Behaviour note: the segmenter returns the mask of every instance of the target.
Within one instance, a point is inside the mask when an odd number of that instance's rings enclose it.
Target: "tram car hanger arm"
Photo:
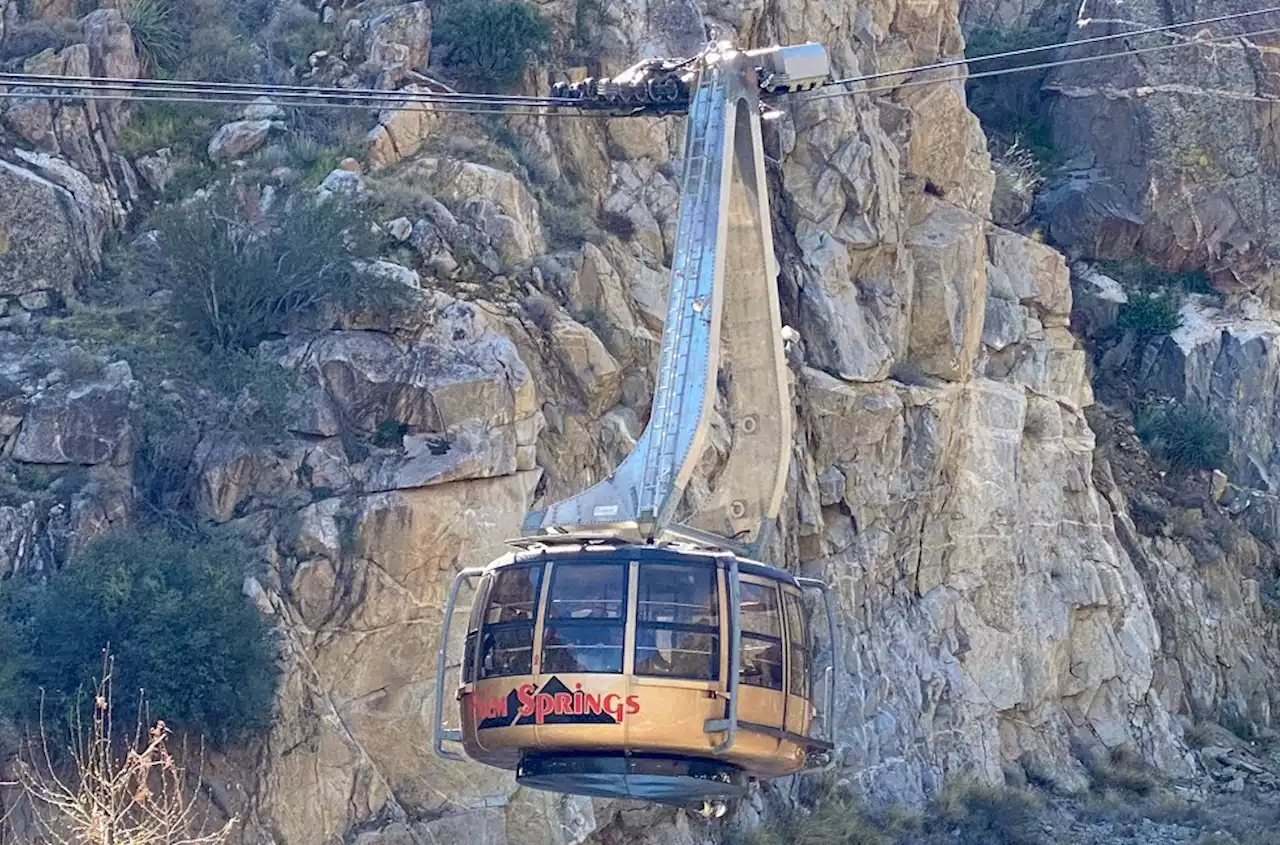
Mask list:
[[[576,495],[529,514],[523,526],[527,535],[605,530],[645,543],[682,537],[757,557],[773,530],[783,494],[791,451],[791,426],[774,249],[761,132],[761,96],[816,88],[831,76],[826,48],[814,43],[741,52],[724,42],[713,44],[691,60],[644,59],[613,78],[558,86],[552,94],[606,109],[688,110],[680,208],[667,308],[651,417],[635,448],[608,478]],[[707,500],[677,517],[685,489],[702,454],[716,407],[718,382],[727,386],[723,400],[732,438],[726,464]]]

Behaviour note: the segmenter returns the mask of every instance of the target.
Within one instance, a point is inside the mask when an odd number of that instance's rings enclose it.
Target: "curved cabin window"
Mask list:
[[[543,634],[541,671],[547,673],[622,673],[623,652],[628,571],[626,564],[557,564],[553,569]]]
[[[780,691],[784,689],[782,623],[777,587],[772,584],[759,584],[744,581],[740,583],[741,655],[740,683]]]
[[[480,630],[484,615],[484,609],[487,591],[492,578],[486,576],[478,586],[469,618],[466,635],[462,671],[462,679],[464,684],[474,682],[476,678],[477,650],[480,640]]]
[[[639,675],[705,680],[717,680],[719,667],[719,610],[716,586],[718,572],[714,567],[642,563],[639,569],[636,635],[635,673]]]
[[[534,627],[536,622],[543,567],[539,565],[532,567],[508,567],[498,571],[490,588],[481,635],[482,645],[479,678],[531,674]]]
[[[808,627],[801,596],[784,591],[783,596],[787,619],[788,636],[790,647],[790,661],[788,684],[789,693],[807,699],[812,699]]]

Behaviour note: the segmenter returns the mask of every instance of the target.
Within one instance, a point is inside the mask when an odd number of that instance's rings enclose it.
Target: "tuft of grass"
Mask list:
[[[892,842],[851,798],[832,793],[823,797],[810,809],[793,807],[783,808],[775,822],[752,831],[743,837],[741,845],[888,845]]]
[[[1160,783],[1153,772],[1136,753],[1129,749],[1122,747],[1114,749],[1109,755],[1094,762],[1092,772],[1094,786],[1101,789],[1113,789],[1141,796],[1151,795]]]
[[[1226,460],[1229,447],[1228,431],[1218,418],[1209,411],[1180,405],[1142,408],[1135,416],[1135,426],[1140,438],[1149,450],[1166,460],[1174,471],[1184,472],[1190,470],[1220,468]]]
[[[119,137],[119,149],[130,157],[150,153],[166,147],[178,155],[196,156],[200,153],[223,115],[217,110],[209,107],[143,101],[136,104],[128,122],[121,130]]]

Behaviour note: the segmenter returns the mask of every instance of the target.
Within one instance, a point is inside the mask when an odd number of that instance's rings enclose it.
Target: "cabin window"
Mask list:
[[[640,675],[715,681],[719,675],[719,611],[716,585],[717,571],[714,567],[642,563],[639,569],[637,604],[635,672]]]
[[[529,567],[506,567],[497,572],[489,592],[481,635],[482,643],[480,673],[481,678],[528,674],[532,671],[533,638],[543,571],[543,566]]]
[[[782,624],[777,588],[772,584],[764,585],[742,581],[740,586],[741,654],[740,683],[748,685],[783,691]]]
[[[807,620],[800,595],[784,591],[783,595],[787,618],[787,625],[790,653],[790,660],[788,689],[791,694],[812,700],[809,642]]]
[[[462,669],[462,677],[463,683],[472,683],[476,680],[477,658],[477,651],[480,640],[480,630],[483,620],[488,588],[492,580],[492,576],[488,576],[479,581],[468,621]]]
[[[545,673],[622,673],[623,653],[628,572],[626,564],[566,564],[554,566],[544,627],[541,671]]]

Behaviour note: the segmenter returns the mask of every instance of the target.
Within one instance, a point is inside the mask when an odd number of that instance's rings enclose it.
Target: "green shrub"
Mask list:
[[[361,270],[359,262],[374,259],[377,250],[368,227],[349,204],[335,196],[323,204],[304,199],[284,214],[251,216],[236,198],[220,190],[203,199],[162,211],[158,221],[158,247],[153,254],[139,256],[152,275],[174,291],[169,310],[189,340],[202,350],[250,350],[263,340],[284,333],[287,328],[330,307],[390,306],[407,300],[411,292],[401,284]]]
[[[396,420],[388,419],[382,421],[377,425],[373,440],[376,446],[387,448],[396,448],[402,444],[402,440],[408,429],[408,425]]]
[[[1177,471],[1218,468],[1225,462],[1229,447],[1229,437],[1226,429],[1216,417],[1207,411],[1179,405],[1144,409],[1136,415],[1135,424],[1138,434],[1149,450],[1163,458]]]
[[[1129,296],[1128,301],[1121,306],[1117,318],[1117,328],[1123,331],[1133,331],[1142,339],[1169,334],[1179,328],[1182,322],[1177,301],[1174,296],[1166,293],[1151,294],[1136,292]]]
[[[179,36],[172,22],[170,0],[130,0],[123,8],[125,20],[130,27],[136,52],[144,67],[153,71],[173,68],[181,57]]]
[[[8,621],[10,638],[18,640],[16,680],[29,707],[37,706],[41,689],[53,714],[64,713],[101,670],[103,650],[109,647],[115,658],[120,724],[135,724],[138,690],[144,690],[152,714],[184,731],[202,734],[220,747],[268,727],[277,678],[270,623],[242,593],[244,552],[233,545],[209,541],[185,543],[160,534],[119,533],[96,540],[44,584],[10,590],[0,610]]]
[[[1164,293],[1176,291],[1200,294],[1213,294],[1214,290],[1204,269],[1200,268],[1180,271],[1165,271],[1151,264],[1140,255],[1132,255],[1123,259],[1097,261],[1096,265],[1100,271],[1123,283],[1126,289],[1137,289],[1150,293]]]
[[[550,34],[550,27],[536,6],[519,0],[461,0],[443,5],[434,32],[434,40],[450,48],[445,66],[471,87],[504,89],[512,87],[520,81],[528,56],[542,54]]]
[[[1055,146],[1051,129],[1042,112],[1043,95],[1041,90],[1047,71],[1029,71],[1000,76],[975,79],[966,83],[968,106],[978,117],[987,134],[998,138],[1007,144],[1018,144],[1031,152],[1044,168],[1056,166],[1062,159]],[[975,74],[1050,61],[1055,53],[1051,50],[993,61],[978,61],[983,56],[1053,44],[1061,39],[1052,31],[1037,27],[1014,29],[985,27],[974,31],[967,40],[965,54],[970,61],[969,72]]]
[[[335,35],[335,28],[321,23],[317,12],[297,6],[286,7],[280,19],[274,23],[265,34],[264,40],[268,55],[275,61],[289,68],[305,67],[311,54],[331,46]]]

